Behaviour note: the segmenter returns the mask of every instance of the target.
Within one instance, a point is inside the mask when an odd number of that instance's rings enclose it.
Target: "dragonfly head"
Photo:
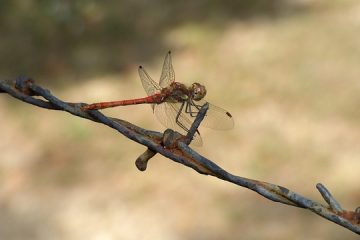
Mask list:
[[[207,92],[205,86],[202,85],[198,83],[193,83],[191,87],[192,95],[192,99],[196,101],[198,101],[204,98]]]

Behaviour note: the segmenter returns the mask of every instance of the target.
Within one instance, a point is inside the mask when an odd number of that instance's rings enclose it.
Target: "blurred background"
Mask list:
[[[153,1],[68,1],[0,0],[0,79],[13,79],[22,74],[31,77],[65,101],[80,102],[97,102],[145,96],[137,72],[137,66],[142,63],[154,79],[158,80],[166,51],[172,50],[177,81],[189,84],[195,81],[205,84],[208,90],[207,100],[230,111],[235,119],[235,128],[231,131],[214,131],[202,129],[204,145],[198,151],[229,171],[237,175],[279,184],[315,200],[323,201],[314,187],[319,182],[325,184],[346,209],[352,210],[360,205],[360,188],[358,174],[360,167],[360,80],[360,2],[356,0],[270,0],[169,2],[161,0]],[[0,239],[250,239],[355,239],[356,235],[307,211],[271,202],[250,191],[211,177],[206,177],[157,155],[150,161],[147,172],[138,172],[133,161],[146,149],[106,127],[62,112],[49,111],[25,104],[3,94],[0,97],[0,213]],[[108,115],[124,119],[145,128],[161,131],[165,130],[157,121],[148,105],[103,110]]]

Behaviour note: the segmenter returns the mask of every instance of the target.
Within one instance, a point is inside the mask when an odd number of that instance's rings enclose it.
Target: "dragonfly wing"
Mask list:
[[[175,81],[175,73],[172,64],[171,56],[171,52],[169,51],[165,58],[163,65],[162,72],[159,83],[160,87],[164,88],[165,87],[169,86],[171,83]]]
[[[160,123],[166,127],[174,130],[186,136],[187,132],[187,131],[178,125],[176,121],[177,115],[180,110],[181,103],[170,103],[164,102],[164,103],[157,105],[155,105],[154,112]],[[187,129],[190,129],[192,122],[187,116],[187,115],[184,111],[180,113],[178,120],[182,126],[183,126]],[[202,146],[202,141],[201,137],[199,133],[195,133],[192,143],[193,144],[198,146]]]
[[[201,124],[201,126],[204,126],[212,129],[219,130],[229,130],[233,128],[234,126],[234,120],[231,114],[227,111],[221,108],[210,103],[207,104],[209,104],[209,108],[204,119]],[[195,103],[201,105],[202,105],[206,103],[206,101],[202,100]]]
[[[161,90],[161,88],[158,83],[155,82],[149,75],[141,65],[138,69],[139,74],[143,87],[146,92],[148,96],[153,95],[160,92]]]

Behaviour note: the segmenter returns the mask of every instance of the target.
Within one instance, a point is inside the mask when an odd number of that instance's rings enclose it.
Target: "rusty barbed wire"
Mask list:
[[[146,151],[137,158],[135,162],[136,167],[141,171],[145,171],[149,160],[158,153],[176,162],[191,168],[201,174],[214,176],[220,179],[254,191],[266,198],[273,201],[296,207],[307,209],[324,218],[346,228],[355,233],[360,234],[360,207],[353,211],[344,210],[323,184],[317,183],[316,187],[325,201],[329,205],[324,205],[293,192],[286,188],[278,185],[242,177],[234,175],[226,171],[210,160],[204,157],[192,149],[188,146],[197,130],[208,109],[207,103],[200,110],[187,136],[184,136],[168,128],[164,133],[147,130],[120,119],[107,117],[97,110],[83,111],[82,107],[87,105],[84,103],[76,103],[64,102],[52,95],[50,91],[39,86],[30,78],[22,76],[13,81],[8,81],[0,80],[0,93],[6,93],[22,101],[45,109],[65,111],[73,115],[107,125],[132,140],[147,147]]]

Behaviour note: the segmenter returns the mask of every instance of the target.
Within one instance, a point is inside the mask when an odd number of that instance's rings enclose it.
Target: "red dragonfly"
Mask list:
[[[188,87],[181,83],[175,81],[175,73],[172,65],[171,52],[169,51],[165,58],[159,83],[155,82],[149,75],[141,65],[138,70],[143,87],[148,95],[147,97],[125,100],[95,103],[82,107],[86,110],[102,109],[112,107],[139,104],[151,104],[154,112],[160,122],[166,127],[177,131],[185,135],[188,131],[199,110],[206,102],[204,98],[207,92],[205,86],[198,83],[194,83]],[[233,118],[231,114],[225,110],[221,108],[209,103],[209,108],[204,119],[201,124],[206,127],[218,130],[227,130],[233,128],[234,124]],[[196,133],[193,140],[197,145],[201,145],[201,137]]]

